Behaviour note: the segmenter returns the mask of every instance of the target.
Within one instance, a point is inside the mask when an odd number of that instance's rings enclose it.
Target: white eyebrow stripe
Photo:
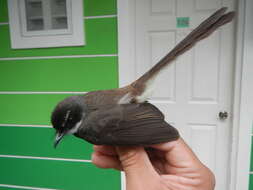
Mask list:
[[[74,127],[67,132],[67,134],[73,134],[77,132],[82,123],[82,120],[80,120]]]
[[[64,118],[64,123],[63,121],[62,127],[64,127],[68,119],[71,112],[71,110],[68,110]]]

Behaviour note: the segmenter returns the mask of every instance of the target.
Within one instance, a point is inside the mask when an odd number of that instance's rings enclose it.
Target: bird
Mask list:
[[[235,16],[235,12],[231,11],[227,13],[227,7],[222,7],[205,20],[193,30],[154,66],[139,78],[130,84],[124,87],[106,90],[102,90],[92,91],[82,95],[76,95],[68,97],[58,103],[52,112],[51,117],[51,123],[56,132],[54,143],[55,149],[65,135],[73,135],[95,145],[131,146],[146,146],[175,140],[180,137],[178,130],[165,121],[163,113],[148,101],[152,93],[155,79],[164,68],[174,61],[178,57],[191,48],[199,41],[208,37],[217,29],[223,25],[232,21]]]

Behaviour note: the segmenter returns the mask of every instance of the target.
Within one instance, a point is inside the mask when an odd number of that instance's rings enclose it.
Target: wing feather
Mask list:
[[[94,144],[113,145],[147,145],[154,144],[171,141],[175,140],[179,138],[179,134],[177,130],[166,122],[165,123],[164,116],[160,110],[153,105],[149,103],[143,103],[141,104],[129,104],[115,105],[105,106],[89,114],[78,133],[77,136],[86,140]]]

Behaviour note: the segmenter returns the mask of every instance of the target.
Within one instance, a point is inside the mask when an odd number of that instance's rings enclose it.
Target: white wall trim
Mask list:
[[[240,0],[239,3],[239,8],[238,15],[239,13],[238,31],[238,35],[242,35],[238,39],[240,44],[242,44],[242,47],[238,46],[237,52],[240,57],[236,60],[241,63],[242,75],[236,79],[241,82],[241,88],[237,89],[237,90],[241,89],[240,107],[239,108],[238,122],[233,124],[238,124],[236,131],[237,137],[237,156],[235,161],[234,178],[230,180],[232,181],[234,180],[233,190],[249,189],[250,159],[251,148],[252,128],[253,118],[252,120],[253,106],[253,88],[252,84],[253,80],[253,64],[252,66],[253,58],[253,42],[252,37],[253,29],[253,25],[252,21],[253,15],[252,9],[253,9],[253,0]]]
[[[15,185],[7,184],[0,184],[0,187],[3,187],[16,189],[20,189],[35,190],[56,190],[58,189],[53,189],[49,188],[51,189],[47,188],[38,187],[26,186]]]
[[[126,190],[126,178],[124,177],[126,177],[124,172],[122,170],[121,172],[121,190]]]
[[[100,16],[85,16],[84,19],[94,19],[107,18],[114,18],[118,16],[116,15],[104,15]]]
[[[54,59],[71,58],[86,58],[103,57],[115,57],[119,55],[116,54],[98,54],[94,55],[74,55],[58,56],[45,56],[29,57],[8,57],[0,58],[0,61],[11,60],[29,60],[46,59]]]
[[[3,94],[79,94],[81,95],[86,93],[88,92],[80,91],[81,92],[75,91],[0,91],[0,95]]]
[[[9,25],[9,23],[7,22],[2,22],[1,21],[0,26],[3,25]]]
[[[237,11],[237,18],[236,37],[236,41],[235,48],[236,46],[235,54],[236,54],[235,58],[234,75],[234,89],[233,94],[234,92],[233,105],[233,115],[232,128],[233,126],[232,135],[232,140],[231,138],[232,146],[231,154],[230,167],[230,174],[229,189],[232,190],[236,190],[237,174],[237,170],[238,148],[239,139],[240,119],[240,114],[241,92],[241,80],[242,76],[243,48],[244,42],[243,44],[244,34],[244,26],[245,14],[244,16],[245,8],[245,0],[243,0],[238,2]]]
[[[76,162],[92,163],[91,162],[91,160],[87,160],[75,159],[59,158],[45,157],[40,157],[28,156],[12,155],[0,155],[0,158],[10,158],[25,159],[29,159],[42,160],[46,160],[61,161]]]
[[[118,54],[119,82],[119,86],[122,87],[129,84],[134,81],[135,63],[134,64],[135,58],[135,45],[135,39],[134,41],[135,34],[135,30],[133,26],[135,26],[134,21],[135,14],[134,7],[130,7],[134,5],[135,4],[131,2],[135,0],[117,0],[118,23]],[[123,172],[121,172],[121,190],[126,190],[126,187],[125,176]]]
[[[0,124],[0,127],[25,127],[40,128],[52,128],[52,126],[50,125],[38,125],[24,124]]]
[[[131,2],[135,0],[117,0],[118,10],[118,49],[119,71],[119,82],[120,86],[124,86],[127,85],[135,80],[134,75],[135,69],[134,71],[135,66],[134,61],[135,63],[135,47],[135,39],[134,41],[135,35],[135,30],[133,26],[135,26],[134,21],[135,13],[134,8],[134,3]]]

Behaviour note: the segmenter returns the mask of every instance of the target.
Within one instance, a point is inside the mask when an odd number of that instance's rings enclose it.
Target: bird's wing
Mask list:
[[[154,105],[147,103],[141,104],[129,104],[117,105],[105,106],[89,114],[83,123],[80,129],[76,135],[77,136],[86,140],[94,144],[113,145],[147,145],[160,143],[164,142],[168,142],[179,138],[179,134],[177,130],[173,127],[164,121],[164,116]]]

